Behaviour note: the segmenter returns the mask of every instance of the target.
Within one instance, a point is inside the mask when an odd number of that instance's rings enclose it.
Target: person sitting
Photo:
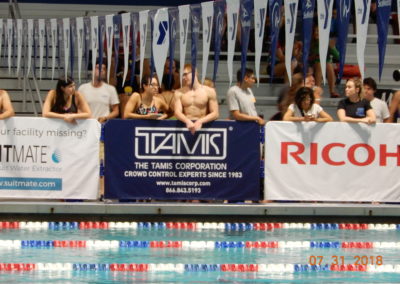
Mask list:
[[[296,122],[303,121],[328,122],[333,120],[331,116],[326,112],[323,109],[320,105],[315,103],[315,99],[314,94],[312,89],[307,87],[302,87],[296,92],[295,99],[295,103],[290,104],[283,118],[284,121],[292,121]]]
[[[315,79],[313,75],[312,74],[308,74],[305,79],[304,82],[304,86],[307,87],[311,88],[313,91],[315,99],[315,103],[320,104],[322,95],[323,93],[323,89],[315,84]]]
[[[380,123],[384,122],[388,122],[390,117],[389,109],[386,103],[386,102],[383,101],[379,99],[374,96],[377,89],[377,85],[374,79],[370,77],[363,79],[364,98],[369,101],[371,106],[374,111],[376,118],[376,122]]]
[[[5,119],[14,116],[15,114],[10,98],[8,94],[5,90],[0,90],[0,119]]]
[[[400,91],[398,91],[394,93],[393,98],[390,105],[390,117],[388,122],[393,122],[391,123],[398,122],[399,122],[400,103]]]
[[[161,89],[161,93],[156,94],[155,96],[164,102],[168,108],[168,117],[172,117],[174,114],[174,103],[175,105],[174,98],[174,91],[173,87],[175,83],[175,81],[174,77],[168,75],[170,74],[164,74],[162,80]]]
[[[341,122],[345,122],[362,123],[372,124],[376,122],[376,117],[374,112],[369,102],[362,97],[363,92],[362,87],[362,83],[360,79],[356,78],[357,79],[349,79],[346,83],[345,94],[347,98],[340,101],[338,106],[337,113],[338,117]]]
[[[125,107],[123,118],[126,119],[154,119],[161,120],[167,118],[167,114],[168,108],[164,101],[162,101],[159,97],[155,97],[158,92],[159,84],[156,76],[144,75],[141,82],[142,88],[142,93],[138,93],[136,92],[131,95]]]
[[[80,92],[76,91],[74,82],[70,77],[65,78],[60,78],[57,83],[55,90],[50,90],[46,98],[44,103],[42,112],[42,116],[48,118],[58,118],[63,120],[69,123],[76,123],[76,119],[85,119],[91,117],[91,111],[86,101],[83,96]]]

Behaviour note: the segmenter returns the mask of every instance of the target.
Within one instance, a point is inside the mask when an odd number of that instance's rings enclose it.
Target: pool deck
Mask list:
[[[232,204],[210,203],[178,203],[172,202],[128,203],[82,202],[38,201],[0,201],[0,218],[20,220],[31,219],[50,219],[54,220],[73,219],[82,220],[86,219],[117,220],[149,220],[153,219],[184,220],[209,220],[213,219],[220,220],[228,220],[232,219],[239,220],[290,220],[294,221],[315,220],[361,220],[375,220],[400,223],[400,204],[372,204],[350,203],[280,203],[276,202],[261,204]]]

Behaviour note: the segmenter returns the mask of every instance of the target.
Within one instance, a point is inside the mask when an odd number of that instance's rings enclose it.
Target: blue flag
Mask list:
[[[85,73],[86,79],[88,76],[89,61],[90,45],[90,31],[91,29],[90,18],[86,17],[84,19],[84,37],[85,35],[84,42],[84,57],[85,69]]]
[[[105,17],[103,16],[99,16],[98,19],[99,28],[98,31],[98,43],[99,61],[99,81],[101,78],[101,67],[103,63],[103,55],[104,43],[105,29],[106,31],[105,22]],[[93,64],[96,64],[96,62],[93,62]]]
[[[157,11],[158,10],[151,10],[150,12],[149,10],[150,20],[151,34],[150,38],[151,42],[150,46],[151,46],[151,58],[150,75],[152,79],[153,75],[155,67],[154,61],[153,48],[152,49],[153,43],[154,25],[154,18]]]
[[[313,27],[313,21],[315,5],[315,0],[303,0],[302,5],[302,30],[303,48],[302,52],[303,70],[303,74],[304,78],[306,77],[308,66],[308,60],[311,43]]]
[[[346,44],[348,32],[348,26],[349,24],[352,0],[338,0],[336,3],[337,14],[338,34],[336,46],[337,46],[339,53],[339,68],[338,79],[340,80],[343,75],[343,70],[345,62],[346,50]]]
[[[131,38],[132,42],[131,49],[131,68],[130,85],[134,87],[135,73],[136,55],[137,41],[137,37],[139,26],[139,17],[138,13],[131,13],[131,34],[132,34]]]
[[[214,61],[213,80],[215,84],[218,70],[219,59],[221,48],[221,42],[223,34],[224,18],[226,5],[225,1],[216,1],[214,4],[214,21],[215,25],[214,34]]]
[[[197,51],[198,41],[200,30],[201,13],[201,9],[200,5],[193,5],[190,7],[191,13],[191,53],[192,75],[192,80],[191,87],[193,87],[197,63]]]
[[[169,79],[169,85],[171,85],[172,78],[173,76],[172,71],[174,59],[175,48],[177,35],[178,23],[178,14],[179,12],[177,8],[171,8],[168,10],[169,14],[169,21],[170,27],[169,34],[170,32],[169,43],[169,76],[168,81]]]
[[[241,34],[241,83],[243,80],[246,66],[247,56],[251,26],[251,17],[253,13],[254,7],[254,0],[241,0],[240,5],[240,10]]]
[[[113,37],[114,43],[113,49],[114,47],[114,65],[115,63],[114,70],[116,75],[118,71],[119,52],[120,34],[121,19],[121,15],[114,15],[113,20],[113,29],[114,33]]]
[[[271,62],[270,62],[271,70],[270,79],[272,83],[274,71],[274,67],[276,60],[276,50],[278,42],[281,17],[281,12],[282,0],[271,0],[269,4],[269,16],[271,25],[270,29],[270,37],[271,47],[270,54]]]
[[[377,20],[378,38],[379,60],[379,81],[381,80],[382,70],[383,72],[384,58],[385,56],[387,39],[388,29],[389,20],[391,11],[391,1],[385,0],[377,0]]]

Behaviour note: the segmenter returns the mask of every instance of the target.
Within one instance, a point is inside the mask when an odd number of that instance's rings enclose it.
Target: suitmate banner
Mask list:
[[[372,125],[335,122],[323,123],[307,122],[303,123],[283,122],[269,122],[266,127],[265,160],[265,199],[272,200],[339,201],[363,201],[400,202],[400,197],[400,125],[381,123]]]
[[[100,124],[95,119],[79,120],[76,125],[57,119],[15,117],[0,121],[0,198],[47,199],[96,199],[99,187],[99,148]]]
[[[216,121],[205,125],[193,136],[181,122],[175,120],[161,121],[135,120],[111,120],[105,124],[105,197],[111,199],[191,199],[242,200],[259,200],[260,196],[259,184],[260,176],[260,150],[259,127],[256,123],[250,122]]]

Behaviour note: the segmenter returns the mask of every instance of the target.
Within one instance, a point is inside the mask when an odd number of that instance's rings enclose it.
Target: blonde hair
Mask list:
[[[353,78],[351,78],[346,81],[346,83],[350,81],[352,81],[354,85],[355,89],[359,88],[359,92],[357,93],[360,99],[363,99],[364,97],[363,83],[361,79],[357,77]]]

